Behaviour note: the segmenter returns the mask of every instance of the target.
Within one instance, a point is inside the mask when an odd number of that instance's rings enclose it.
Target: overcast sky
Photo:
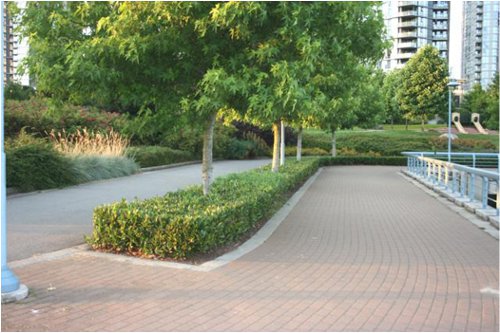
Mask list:
[[[450,1],[451,8],[450,9],[450,14],[451,18],[450,23],[450,41],[449,60],[450,70],[452,78],[458,79],[461,78],[462,35],[462,25],[463,1]]]

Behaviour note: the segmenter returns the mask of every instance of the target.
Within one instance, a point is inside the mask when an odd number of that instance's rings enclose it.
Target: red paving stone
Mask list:
[[[18,303],[2,305],[2,330],[7,331],[438,331],[499,331],[499,296],[479,292],[484,287],[499,288],[499,266],[498,241],[404,179],[395,167],[335,167],[325,168],[294,209],[269,239],[260,247],[228,265],[209,272],[200,272],[161,267],[149,267],[80,255],[28,265],[13,270],[30,289],[30,297]]]

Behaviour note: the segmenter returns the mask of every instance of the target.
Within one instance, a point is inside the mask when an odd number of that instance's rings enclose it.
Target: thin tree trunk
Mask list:
[[[282,120],[280,126],[281,127],[280,134],[280,166],[283,166],[285,163],[285,132],[284,123]]]
[[[425,130],[424,125],[424,117],[422,114],[421,119],[421,131],[424,131]]]
[[[405,118],[405,130],[408,130],[408,118]]]
[[[279,166],[279,145],[280,137],[279,128],[279,124],[278,122],[274,122],[272,126],[273,134],[273,151],[272,168],[272,172],[278,172]]]
[[[302,126],[299,126],[298,134],[297,139],[297,161],[301,161],[302,151],[302,138],[303,130]]]
[[[392,116],[391,119],[391,130],[393,130],[394,120]]]
[[[332,157],[336,157],[337,154],[336,149],[336,130],[333,130],[332,133]]]
[[[212,114],[206,125],[205,130],[203,137],[203,147],[202,168],[203,194],[206,195],[209,193],[210,187],[212,181],[213,173],[213,141],[215,122],[216,118],[216,114]]]

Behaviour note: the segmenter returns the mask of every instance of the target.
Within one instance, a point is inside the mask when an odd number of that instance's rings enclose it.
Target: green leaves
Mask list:
[[[423,47],[410,59],[401,72],[402,78],[401,83],[401,87],[398,93],[401,109],[407,113],[421,118],[422,122],[431,115],[441,112],[446,109],[447,103],[448,68],[445,60],[439,56],[439,51],[433,47],[429,45]]]
[[[129,202],[123,201],[110,205],[101,206],[95,209],[93,218],[94,228],[93,235],[86,240],[95,248],[135,254],[159,257],[186,258],[198,253],[208,252],[218,247],[228,245],[237,240],[263,218],[275,209],[275,205],[287,191],[291,190],[306,179],[318,169],[319,159],[305,159],[302,163],[290,162],[278,173],[271,173],[268,167],[239,174],[233,174],[216,180],[209,195],[204,197],[198,186],[146,200]]]

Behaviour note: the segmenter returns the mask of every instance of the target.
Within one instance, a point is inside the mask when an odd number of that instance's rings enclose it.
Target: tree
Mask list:
[[[95,104],[120,108],[146,119],[152,119],[157,130],[166,132],[172,129],[179,120],[186,118],[204,130],[202,177],[204,185],[204,193],[208,193],[211,178],[213,129],[217,112],[226,108],[232,87],[229,72],[241,45],[224,31],[219,32],[208,24],[216,4],[197,2],[124,2],[115,3],[29,3],[23,18],[23,34],[29,38],[33,52],[28,58],[29,69],[36,78],[41,90],[59,99],[68,99],[74,102]]]
[[[396,69],[390,72],[384,77],[383,82],[382,90],[383,94],[384,106],[386,117],[390,122],[392,129],[393,123],[401,120],[402,116],[398,98],[398,92],[400,88],[401,84],[401,74],[400,70]]]
[[[480,84],[475,84],[472,89],[464,97],[463,101],[460,106],[461,122],[465,124],[470,124],[471,113],[479,113],[481,116],[481,120],[484,124],[488,117],[486,110],[488,103],[487,93],[482,89]]]
[[[445,60],[439,56],[439,51],[430,44],[421,48],[408,62],[402,70],[402,75],[401,88],[398,95],[400,102],[401,110],[413,116],[420,117],[422,132],[424,129],[424,123],[429,116],[446,111],[448,90],[447,86],[448,80],[448,68]]]
[[[486,92],[488,97],[488,104],[486,108],[486,114],[488,114],[488,118],[486,122],[488,129],[499,129],[499,73],[497,72],[492,82],[488,88]]]

